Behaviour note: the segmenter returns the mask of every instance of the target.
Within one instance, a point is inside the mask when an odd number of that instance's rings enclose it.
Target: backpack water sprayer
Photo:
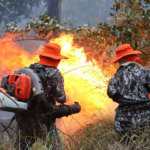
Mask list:
[[[42,105],[43,105],[45,108],[46,106],[48,111],[50,107],[52,113],[55,118],[60,118],[64,116],[67,116],[72,114],[79,113],[81,109],[81,107],[76,101],[74,104],[70,105],[60,105],[62,106],[54,105],[50,105],[44,96],[44,90],[41,79],[40,78],[34,70],[30,68],[22,68],[22,69],[15,71],[14,74],[8,75],[3,77],[1,83],[1,88],[5,89],[6,91],[6,93],[0,91],[0,97],[1,105],[0,109],[4,111],[12,112],[16,112],[15,113],[28,110],[29,106],[33,99],[34,99],[34,102],[40,100]]]

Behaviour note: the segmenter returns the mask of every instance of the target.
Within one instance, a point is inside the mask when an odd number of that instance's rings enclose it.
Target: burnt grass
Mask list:
[[[137,130],[131,135],[130,136],[126,134],[122,136],[116,133],[114,129],[114,117],[110,116],[105,116],[104,118],[98,119],[95,121],[91,123],[89,123],[79,129],[74,133],[70,135],[60,132],[60,135],[62,143],[62,150],[150,150],[150,132],[148,129],[146,132],[138,131]],[[44,145],[43,143],[39,138],[38,141],[33,145],[31,149],[36,150],[52,150],[55,148],[51,145],[47,146],[48,141],[44,141]],[[0,146],[0,150],[13,150],[13,141],[6,136],[5,138],[5,142]]]

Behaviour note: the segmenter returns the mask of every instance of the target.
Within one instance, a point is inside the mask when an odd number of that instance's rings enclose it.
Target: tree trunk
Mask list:
[[[120,11],[122,12],[124,12],[122,11],[127,12],[127,8],[131,7],[130,6],[129,0],[119,0],[120,6]]]
[[[120,12],[123,13],[127,13],[128,8],[130,8],[130,4],[129,0],[119,0],[120,6]],[[129,21],[126,19],[121,22],[121,26],[124,28],[131,28],[131,24],[130,21]],[[122,39],[122,44],[128,43],[126,36],[123,36]],[[132,45],[131,42],[130,44]]]
[[[47,13],[51,15],[52,17],[56,17],[56,19],[58,22],[59,24],[61,21],[61,6],[62,0],[48,0],[48,2]]]

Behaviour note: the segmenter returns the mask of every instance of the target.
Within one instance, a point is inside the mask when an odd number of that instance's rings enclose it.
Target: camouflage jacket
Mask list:
[[[55,100],[59,103],[65,103],[67,99],[64,89],[64,82],[63,77],[60,72],[56,67],[52,67],[36,63],[37,64],[33,64],[37,66],[36,67],[40,68],[44,68],[44,74],[46,78],[47,82],[45,93],[46,96],[51,98],[53,102],[51,103],[54,104],[55,104]]]
[[[65,103],[67,99],[64,89],[63,83],[64,81],[62,76],[59,70],[55,67],[51,67],[43,65],[36,63],[37,64],[33,64],[34,67],[34,65],[38,68],[44,68],[44,74],[47,80],[47,86],[46,84],[47,89],[44,94],[46,95],[46,99],[50,104],[55,105],[57,100],[58,103]],[[25,111],[18,113],[15,114],[15,118],[17,122],[20,129],[24,130],[29,127],[26,126],[30,125],[38,120],[39,120],[38,123],[39,122],[48,126],[55,122],[55,118],[51,118],[47,115],[43,115],[42,112],[33,108],[33,110],[31,114],[31,111]],[[36,117],[33,115],[32,114],[36,114]],[[27,123],[22,123],[24,121]]]
[[[136,63],[134,63],[128,62],[121,65],[120,66],[115,75],[110,79],[107,91],[108,96],[114,100],[116,102],[120,104],[116,110],[115,121],[115,127],[116,131],[122,133],[127,132],[132,130],[132,128],[139,126],[145,127],[148,122],[150,119],[150,101],[148,95],[150,91],[150,70],[145,68],[140,65]]]

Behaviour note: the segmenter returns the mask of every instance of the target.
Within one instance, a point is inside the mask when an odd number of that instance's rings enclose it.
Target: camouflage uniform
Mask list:
[[[37,139],[37,137],[41,139],[45,142],[48,131],[49,131],[51,137],[55,137],[51,139],[50,145],[51,143],[55,148],[57,150],[61,149],[60,139],[59,136],[58,132],[56,128],[55,122],[55,118],[51,118],[50,115],[48,115],[42,114],[40,111],[36,112],[38,111],[34,109],[30,112],[24,112],[15,114],[15,118],[17,122],[17,135],[15,144],[15,148],[17,149],[21,148],[22,150],[26,150],[32,146]],[[56,103],[56,101],[60,103],[62,103],[66,102],[66,98],[67,99],[64,91],[63,82],[63,78],[61,74],[57,68],[55,67],[51,67],[43,65],[36,63],[38,64],[33,64],[35,65],[39,67],[39,68],[44,67],[44,72],[45,76],[47,79],[47,83],[48,87],[45,93],[45,97],[46,96],[49,103],[55,105]]]
[[[119,105],[117,109],[116,108],[115,121],[115,128],[116,132],[123,134],[132,131],[133,129],[140,128],[145,129],[150,127],[149,123],[150,117],[150,101],[148,95],[150,91],[150,70],[145,68],[140,65],[136,63],[129,62],[125,62],[127,63],[122,64],[117,71],[117,73],[110,79],[107,91],[108,96],[114,100],[112,101],[119,103]]]

